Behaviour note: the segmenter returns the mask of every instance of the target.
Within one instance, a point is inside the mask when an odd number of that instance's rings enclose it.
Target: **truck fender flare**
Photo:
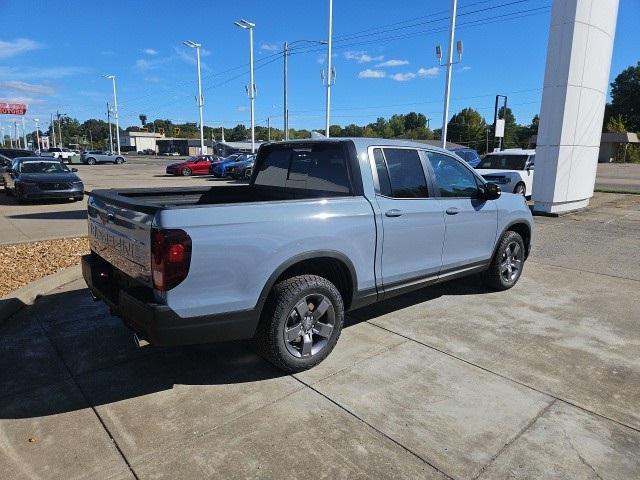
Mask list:
[[[268,296],[275,284],[278,278],[289,268],[294,265],[303,261],[315,258],[326,257],[335,259],[340,261],[347,266],[352,280],[352,298],[357,293],[357,274],[352,262],[347,256],[340,252],[332,250],[316,250],[298,254],[288,259],[283,263],[271,274],[261,292],[256,305],[256,310],[261,313]],[[344,299],[347,304],[353,299]]]

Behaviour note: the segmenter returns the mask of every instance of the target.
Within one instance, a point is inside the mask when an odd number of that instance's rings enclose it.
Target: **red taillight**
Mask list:
[[[185,279],[188,273],[190,265],[192,246],[190,237],[183,230],[175,229],[153,229],[151,235],[151,258],[152,276],[154,288],[161,291],[167,291],[175,287]]]

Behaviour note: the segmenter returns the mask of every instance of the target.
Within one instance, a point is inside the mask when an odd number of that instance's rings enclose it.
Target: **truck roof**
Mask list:
[[[389,139],[381,138],[359,137],[333,137],[329,138],[298,139],[278,142],[266,143],[262,145],[269,144],[311,143],[322,142],[352,142],[358,151],[365,150],[371,146],[411,147],[446,153],[448,153],[448,150],[423,142],[406,139]]]

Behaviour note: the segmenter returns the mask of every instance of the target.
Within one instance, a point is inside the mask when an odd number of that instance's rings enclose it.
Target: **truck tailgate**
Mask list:
[[[89,241],[91,250],[117,268],[134,279],[146,285],[151,285],[151,255],[150,250],[151,232],[154,214],[139,211],[133,206],[129,207],[120,203],[110,202],[108,198],[99,195],[91,194],[88,201],[88,227]]]

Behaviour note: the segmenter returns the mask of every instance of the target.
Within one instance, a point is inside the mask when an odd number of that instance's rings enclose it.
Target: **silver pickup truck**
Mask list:
[[[265,357],[284,370],[294,372],[310,368],[324,359],[335,348],[346,312],[398,294],[465,275],[480,273],[491,290],[506,290],[518,281],[533,240],[533,219],[522,195],[502,194],[496,185],[487,183],[454,154],[425,144],[384,139],[344,138],[271,143],[261,145],[249,185],[229,185],[205,188],[94,190],[89,197],[88,210],[91,253],[82,259],[84,277],[94,296],[104,301],[141,338],[152,344],[165,346],[253,338]]]

